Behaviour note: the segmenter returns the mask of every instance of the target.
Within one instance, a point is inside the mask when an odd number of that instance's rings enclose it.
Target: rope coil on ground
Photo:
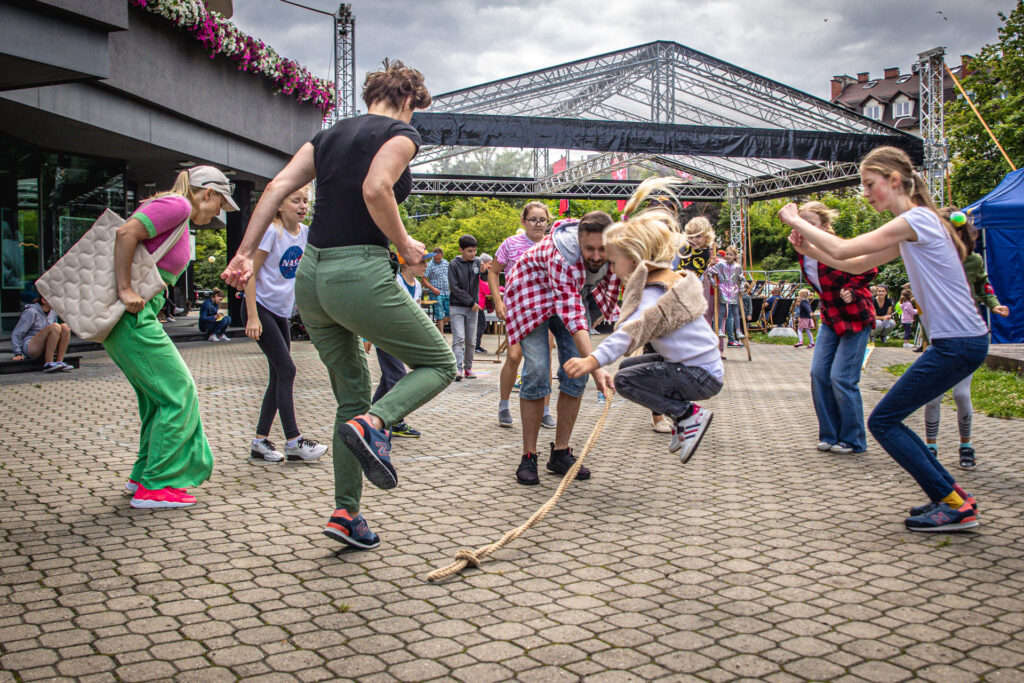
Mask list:
[[[582,451],[574,464],[566,473],[554,493],[525,523],[507,532],[497,541],[474,550],[463,548],[456,553],[454,562],[427,575],[427,581],[437,581],[457,574],[470,565],[478,568],[481,562],[495,552],[520,536],[542,519],[554,508],[557,501],[575,478],[585,459],[591,450],[604,427],[611,404],[610,395],[605,402],[604,408],[593,429]]]

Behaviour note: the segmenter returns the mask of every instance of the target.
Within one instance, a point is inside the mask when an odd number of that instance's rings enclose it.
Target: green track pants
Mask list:
[[[337,404],[332,454],[334,465],[336,507],[354,514],[359,510],[362,487],[362,472],[357,460],[338,436],[337,429],[354,416],[370,412],[388,425],[399,421],[438,394],[454,380],[455,359],[444,338],[420,307],[397,282],[386,249],[378,246],[363,245],[320,249],[307,244],[296,275],[296,300],[302,320],[321,359],[327,368]],[[371,408],[370,375],[360,336],[404,362],[412,370]]]
[[[137,314],[125,313],[102,344],[136,392],[141,422],[139,451],[130,478],[151,491],[167,487],[188,488],[200,485],[211,476],[213,464],[212,453],[201,424],[196,388],[190,372],[157,318],[157,314],[165,302],[163,296],[158,294]]]

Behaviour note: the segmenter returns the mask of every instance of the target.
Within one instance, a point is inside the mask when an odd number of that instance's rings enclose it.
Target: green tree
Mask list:
[[[227,261],[226,230],[198,229],[196,233],[196,260],[194,266],[195,282],[198,287],[208,289],[218,287],[221,282],[220,275],[226,267]],[[212,256],[213,262],[209,261]]]
[[[981,114],[1016,166],[1024,162],[1024,3],[1019,0],[1009,15],[997,13],[1004,25],[998,30],[998,42],[984,46],[970,65],[971,72],[962,82]],[[961,96],[945,105],[946,129],[952,160],[951,187],[954,203],[963,206],[979,199],[993,189],[1011,169],[966,101]]]

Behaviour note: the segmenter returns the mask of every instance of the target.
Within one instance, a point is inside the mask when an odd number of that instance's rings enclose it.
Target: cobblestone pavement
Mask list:
[[[982,527],[965,535],[912,535],[902,528],[906,508],[922,502],[921,492],[873,441],[864,456],[819,455],[807,377],[811,351],[757,344],[750,364],[731,348],[726,389],[711,402],[716,421],[692,462],[681,467],[640,408],[614,398],[608,426],[590,459],[593,479],[574,484],[549,518],[481,567],[440,585],[425,583],[427,572],[450,561],[457,548],[491,542],[545,501],[559,480],[544,473],[538,487],[520,487],[512,478],[519,456],[518,431],[496,427],[497,364],[478,362],[481,379],[455,384],[409,420],[425,437],[396,443],[400,488],[386,493],[367,486],[363,512],[384,541],[377,552],[343,552],[320,531],[333,505],[330,462],[256,466],[247,462],[248,440],[264,384],[265,362],[254,343],[236,341],[181,347],[199,388],[204,422],[217,459],[214,479],[195,491],[201,502],[191,510],[133,511],[121,490],[133,458],[137,429],[133,391],[103,353],[91,353],[73,375],[4,377],[0,389],[3,422],[0,464],[0,680],[287,680],[630,681],[634,680],[765,681],[1021,681],[1024,668],[1024,561],[1022,423],[975,416],[979,468],[960,479],[980,500]],[[297,407],[305,434],[329,442],[333,406],[325,372],[309,343],[297,343]],[[908,350],[878,349],[864,379],[867,410],[893,380],[881,367],[915,358]],[[590,386],[574,442],[581,447],[601,408]],[[946,408],[940,442],[945,463],[955,458],[955,418]]]

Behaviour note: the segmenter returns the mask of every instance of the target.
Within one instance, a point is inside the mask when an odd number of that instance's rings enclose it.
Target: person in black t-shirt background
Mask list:
[[[307,245],[296,274],[296,303],[310,337],[328,371],[337,403],[334,443],[335,507],[323,533],[355,548],[372,549],[381,542],[360,513],[363,473],[378,488],[389,489],[397,485],[397,475],[390,461],[390,428],[446,388],[455,379],[455,359],[444,337],[396,280],[387,244],[394,243],[401,261],[414,266],[424,259],[425,246],[407,235],[397,207],[411,193],[412,179],[408,166],[418,150],[421,136],[410,124],[413,110],[429,107],[431,100],[421,73],[397,61],[385,61],[382,69],[367,75],[362,94],[369,113],[340,121],[302,146],[285,168],[270,182],[254,210],[240,248],[221,277],[239,289],[252,274],[252,255],[281,201],[292,192],[316,178],[316,210]],[[371,406],[369,371],[360,336],[410,366],[412,370]]]
[[[876,285],[872,300],[875,312],[875,319],[874,326],[871,336],[878,338],[880,342],[884,343],[889,332],[896,327],[896,322],[893,318],[894,308],[894,302],[888,295],[888,291],[886,285]]]

